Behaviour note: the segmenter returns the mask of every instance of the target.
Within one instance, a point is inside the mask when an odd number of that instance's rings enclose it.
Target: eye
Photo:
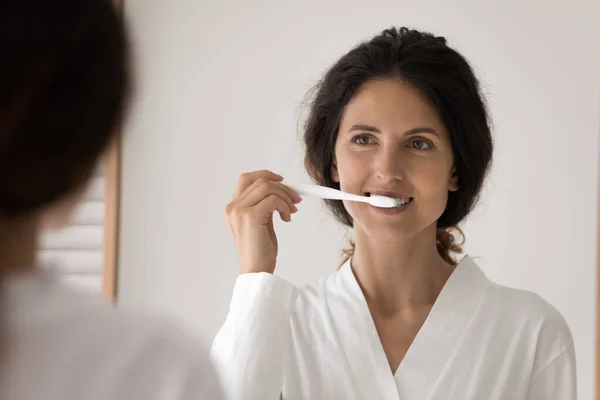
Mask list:
[[[371,145],[376,143],[375,139],[370,136],[366,135],[358,135],[353,138],[352,139],[352,143],[363,146],[366,145]]]
[[[409,146],[414,149],[419,150],[428,150],[432,148],[431,144],[427,141],[423,139],[417,138],[410,140]]]

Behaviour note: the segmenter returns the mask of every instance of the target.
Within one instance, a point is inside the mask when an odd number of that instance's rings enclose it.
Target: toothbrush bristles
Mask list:
[[[398,199],[390,197],[384,196],[373,195],[371,196],[370,197],[370,203],[375,206],[377,207],[386,208],[392,208],[396,207],[400,205],[400,201]]]

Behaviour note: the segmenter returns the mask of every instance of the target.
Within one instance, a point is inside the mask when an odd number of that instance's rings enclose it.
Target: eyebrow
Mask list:
[[[351,127],[348,132],[360,131],[381,134],[381,131],[377,127],[369,125],[357,124]],[[418,127],[409,130],[404,133],[405,136],[409,136],[421,133],[429,133],[434,135],[439,136],[439,134],[435,129],[428,127]]]

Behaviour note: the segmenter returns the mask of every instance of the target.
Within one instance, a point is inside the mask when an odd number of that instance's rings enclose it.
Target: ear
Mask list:
[[[331,166],[330,170],[331,178],[334,182],[338,183],[340,182],[338,169],[337,166],[337,161],[334,159]]]
[[[452,192],[456,192],[457,191],[459,187],[458,182],[459,181],[458,176],[456,173],[456,171],[453,167],[449,180],[449,183],[448,190]]]

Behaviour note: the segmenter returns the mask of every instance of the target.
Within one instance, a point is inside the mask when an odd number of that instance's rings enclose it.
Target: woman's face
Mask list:
[[[335,148],[335,160],[332,169],[332,180],[339,182],[343,191],[362,195],[379,194],[401,199],[404,205],[393,209],[380,209],[365,203],[344,202],[345,207],[354,220],[354,227],[382,240],[394,240],[415,235],[429,227],[436,227],[436,222],[445,209],[449,191],[455,191],[458,187],[457,179],[453,175],[453,155],[448,134],[436,111],[419,91],[403,81],[395,79],[381,79],[366,82],[346,106],[341,120]]]

